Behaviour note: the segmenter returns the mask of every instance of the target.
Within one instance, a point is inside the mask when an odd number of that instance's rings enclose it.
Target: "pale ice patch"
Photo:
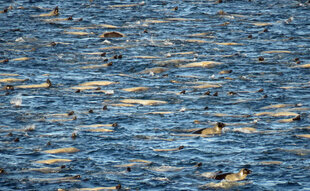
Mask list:
[[[64,57],[64,54],[56,54],[56,56],[60,59]]]
[[[231,19],[235,19],[235,17],[233,16],[228,15],[227,17],[226,15],[226,18]]]
[[[171,42],[172,41],[166,40],[162,43],[166,46],[171,46],[175,44]]]
[[[113,95],[114,94],[114,90],[107,90],[106,89],[105,94],[109,95]]]
[[[146,23],[142,23],[141,26],[144,27],[148,27],[150,25]]]
[[[21,106],[22,102],[22,94],[20,93],[18,94],[11,99],[10,102],[11,104],[17,106],[17,107]]]
[[[171,181],[166,177],[154,177],[153,180],[164,181]]]
[[[248,76],[241,76],[240,79],[245,80],[250,80],[246,77]]]
[[[254,124],[258,123],[258,120],[260,119],[252,119],[254,120],[250,123],[256,123]]]
[[[16,39],[15,42],[25,42],[25,40],[21,37],[20,37]]]
[[[111,45],[111,41],[107,40],[105,40],[101,43],[109,45],[110,43]]]
[[[209,77],[211,79],[215,79],[216,76],[214,74]]]
[[[32,125],[28,125],[24,127],[24,130],[27,131],[34,131],[36,127],[35,124],[30,124]]]
[[[124,25],[128,28],[135,28],[140,26],[144,27],[148,27],[148,24],[140,21],[136,21],[136,22],[131,23],[133,22],[124,23],[126,24]]]
[[[187,108],[183,107],[178,111],[183,112],[187,110],[185,109]]]

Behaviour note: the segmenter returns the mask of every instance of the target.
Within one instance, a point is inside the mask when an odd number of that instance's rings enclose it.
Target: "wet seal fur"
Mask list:
[[[116,38],[125,37],[125,35],[119,32],[111,31],[113,32],[106,32],[99,36],[101,38]]]
[[[244,180],[247,176],[247,175],[252,173],[252,171],[248,169],[244,168],[243,168],[237,173],[229,173],[217,174],[214,176],[210,178],[212,178],[218,180],[235,181],[239,181]]]
[[[18,89],[22,89],[35,88],[49,88],[53,85],[52,84],[51,82],[48,78],[45,83],[38,84],[26,85],[21,85],[13,87],[11,88],[15,89],[14,88]],[[7,86],[6,89],[8,88]]]
[[[12,85],[6,85],[1,89],[8,90],[14,90],[14,86]]]
[[[51,12],[38,15],[33,16],[35,17],[50,17],[59,15],[59,9],[57,5]]]
[[[5,172],[5,170],[1,168],[0,169],[0,174],[6,173]]]
[[[217,134],[221,134],[222,132],[222,130],[225,126],[225,124],[220,122],[216,122],[218,123],[212,128],[206,128],[200,129],[192,133],[195,134],[208,135]]]

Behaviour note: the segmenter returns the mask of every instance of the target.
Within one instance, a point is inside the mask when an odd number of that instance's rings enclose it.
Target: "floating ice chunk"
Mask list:
[[[64,54],[56,54],[56,56],[60,59],[62,59],[64,56]]]
[[[35,124],[30,124],[32,125],[28,125],[23,129],[26,131],[34,131],[36,127],[35,128]]]
[[[114,90],[107,90],[106,89],[105,94],[109,95],[113,95],[114,94]]]
[[[19,42],[25,42],[25,40],[21,37],[18,38],[14,41]]]
[[[187,108],[183,107],[178,111],[183,112],[187,110],[185,109]]]
[[[103,44],[111,44],[111,41],[107,40],[105,40],[104,39]]]
[[[171,42],[172,41],[166,40],[162,43],[166,46],[171,46],[175,44]]]
[[[250,80],[246,77],[248,76],[240,76],[240,79],[243,80]]]
[[[258,119],[255,119],[251,122],[254,123],[258,123]]]

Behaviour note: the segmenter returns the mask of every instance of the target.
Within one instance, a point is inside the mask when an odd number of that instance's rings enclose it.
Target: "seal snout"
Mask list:
[[[217,126],[220,128],[224,128],[225,126],[225,124],[221,122],[217,122]]]

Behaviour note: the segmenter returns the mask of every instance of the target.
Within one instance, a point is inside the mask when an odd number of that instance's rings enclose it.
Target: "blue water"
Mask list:
[[[221,3],[203,0],[169,1],[115,1],[50,1],[23,0],[17,1],[1,1],[0,10],[13,6],[7,13],[0,13],[0,60],[9,59],[0,63],[0,80],[6,78],[29,79],[23,82],[0,82],[0,149],[1,157],[0,166],[5,172],[0,174],[0,190],[47,190],[109,187],[121,184],[123,190],[201,190],[205,184],[220,182],[200,176],[203,172],[237,172],[242,168],[249,168],[252,172],[241,184],[226,189],[233,190],[310,190],[310,152],[309,139],[296,136],[302,134],[309,134],[309,80],[309,68],[295,67],[310,63],[310,5],[307,1],[225,0]],[[218,121],[226,124],[222,134],[209,137],[178,136],[186,134],[188,129],[211,127]],[[88,81],[110,81],[119,83],[98,87],[112,94],[97,90],[83,90],[79,93],[71,88]],[[153,105],[135,104],[131,107],[116,106],[122,99],[166,100],[167,104]],[[295,112],[301,116],[301,120],[283,123],[278,120],[291,118],[292,116],[277,117],[257,114],[266,111],[273,112],[286,111]],[[53,87],[41,88],[5,90],[6,85],[42,84],[49,78]],[[186,64],[201,61],[215,61],[223,64],[210,68],[196,67],[189,68],[179,67]],[[74,153],[48,154],[42,151],[73,146],[81,151]],[[86,129],[93,129],[84,125],[114,124],[118,126],[100,127],[115,131],[111,132],[91,132]],[[119,38],[99,38],[101,34],[108,31],[119,31],[127,36]],[[70,163],[40,164],[35,162],[54,158],[71,159]],[[32,168],[57,167],[66,166],[56,172],[48,173],[36,172]],[[55,6],[59,6],[59,15],[52,17],[36,17],[36,15],[50,12]],[[218,83],[220,88],[194,88],[201,82]],[[136,92],[126,92],[121,89],[140,86],[149,87],[148,91]],[[147,160],[153,163],[138,163],[131,167],[131,173],[125,170],[133,159]],[[163,67],[168,70],[161,73],[140,72],[153,67]],[[238,132],[237,128],[254,127],[259,133]],[[261,109],[272,104],[292,104],[283,108]],[[184,145],[183,150],[159,152],[152,149],[164,149],[177,148]],[[43,19],[67,18],[73,16],[73,21],[47,21]],[[82,69],[82,67],[109,63],[113,66]],[[86,36],[66,34],[66,31],[89,32]],[[13,98],[22,99],[22,104],[18,106],[11,102]],[[81,176],[73,180],[50,179],[77,176]],[[123,4],[140,4],[132,7],[112,7]],[[265,161],[280,161],[281,164],[265,165]],[[86,54],[95,52],[106,52],[106,56]],[[286,53],[265,53],[274,50],[290,51]],[[74,115],[57,116],[52,114],[66,114],[74,110]],[[12,60],[21,57],[32,58],[24,61]],[[105,28],[102,24],[114,25],[118,28]],[[223,45],[215,43],[240,43],[236,45]],[[257,23],[271,23],[265,26],[256,26]],[[105,49],[113,46],[122,47],[122,49]],[[227,74],[219,74],[224,70],[233,70]],[[164,114],[151,114],[159,111],[172,113]],[[72,29],[72,27],[89,27],[85,29]],[[114,59],[114,55],[122,55],[121,59]],[[207,33],[201,36],[191,36],[198,33]],[[75,139],[71,137],[72,133],[78,134]],[[170,18],[180,18],[185,19],[176,21]],[[191,42],[187,40],[201,40],[201,42]],[[194,167],[198,163],[202,163],[202,167]],[[8,73],[19,75],[8,77]],[[150,20],[167,22],[155,23]],[[265,61],[259,61],[259,57],[263,57]],[[154,56],[149,59],[141,56]],[[220,117],[218,113],[228,115]],[[168,170],[164,166],[175,168]],[[209,90],[211,95],[204,95]],[[217,91],[219,96],[212,96]],[[173,53],[194,52],[185,54]],[[232,96],[229,92],[238,93]],[[106,105],[108,110],[101,109]],[[184,89],[186,94],[180,94]]]

